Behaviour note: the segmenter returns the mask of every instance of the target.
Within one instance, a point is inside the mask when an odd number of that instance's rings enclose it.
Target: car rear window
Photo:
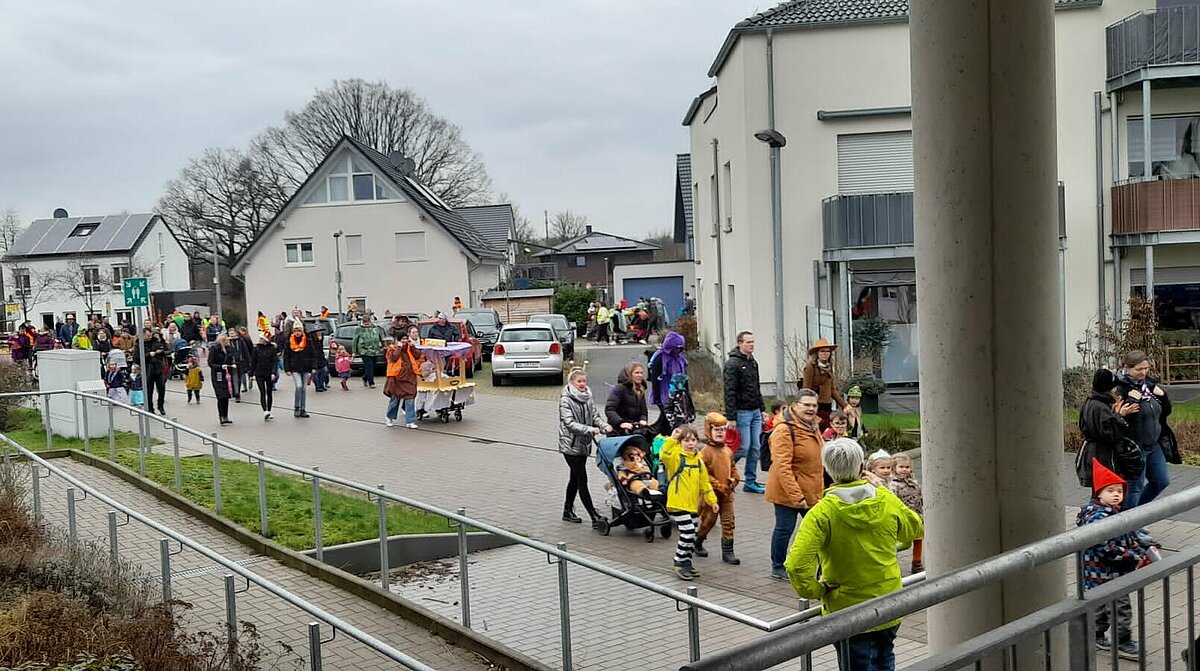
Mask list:
[[[339,327],[337,332],[336,337],[341,338],[352,338],[356,329],[358,328],[358,325],[351,324],[349,325],[343,325]]]
[[[544,323],[551,324],[556,329],[562,331],[568,331],[568,322],[564,319],[560,317],[540,316],[530,317],[530,322]]]
[[[551,330],[547,328],[516,328],[512,329],[506,329],[501,333],[500,342],[522,342],[553,341],[555,339]]]
[[[464,318],[476,325],[495,325],[496,321],[495,316],[491,313],[475,313],[462,312],[454,314],[454,317],[460,319]]]

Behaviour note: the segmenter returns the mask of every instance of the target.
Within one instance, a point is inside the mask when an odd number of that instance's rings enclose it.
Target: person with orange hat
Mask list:
[[[837,382],[834,366],[833,354],[837,347],[822,337],[808,349],[808,361],[803,371],[803,387],[818,392],[818,415],[822,432],[830,428],[830,416],[833,409],[833,401],[837,402],[839,409],[848,405],[837,387]]]
[[[1093,589],[1130,572],[1149,559],[1137,532],[1127,532],[1103,543],[1090,547],[1083,552],[1081,578],[1084,589]],[[1115,600],[1115,614],[1111,603],[1107,602],[1099,605],[1095,616],[1096,646],[1102,650],[1110,650],[1113,642],[1107,633],[1111,625],[1115,630],[1118,656],[1131,660],[1138,660],[1141,646],[1132,638],[1132,613],[1129,596],[1125,595]],[[1077,526],[1098,522],[1120,511],[1127,484],[1125,480],[1093,457],[1093,497],[1078,513]]]

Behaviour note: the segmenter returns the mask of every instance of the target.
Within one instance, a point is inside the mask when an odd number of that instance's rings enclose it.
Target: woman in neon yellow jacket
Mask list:
[[[824,615],[902,589],[901,573],[896,554],[897,544],[907,545],[924,536],[923,520],[873,476],[864,479],[862,448],[853,439],[841,438],[825,444],[822,453],[823,466],[835,483],[803,519],[785,563],[793,588],[802,599],[821,599]],[[840,669],[854,671],[886,671],[894,668],[893,643],[900,621],[895,620],[836,644]]]

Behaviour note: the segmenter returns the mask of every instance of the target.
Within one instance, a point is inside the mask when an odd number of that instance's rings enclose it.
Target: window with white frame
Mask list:
[[[102,285],[100,269],[98,266],[82,266],[82,277],[83,289],[85,293],[99,293],[102,289]]]
[[[14,272],[14,288],[16,297],[21,298],[28,298],[32,295],[31,286],[31,276],[28,269],[16,269]]]
[[[295,239],[285,240],[285,266],[310,266],[314,265],[314,259],[313,242],[312,238],[305,238],[303,239]]]
[[[350,152],[345,152],[330,164],[329,173],[315,184],[305,203],[310,205],[385,200],[400,200],[400,194],[382,179],[378,178],[365,160]]]
[[[112,282],[112,289],[115,291],[123,290],[123,280],[130,277],[131,273],[129,264],[115,264],[111,266]]]
[[[397,262],[421,261],[426,260],[426,247],[425,232],[421,231],[395,233],[395,253]]]
[[[577,267],[586,267],[586,256],[579,255],[574,258],[574,265]]]
[[[346,264],[360,264],[364,263],[363,245],[363,235],[345,235],[346,255]]]

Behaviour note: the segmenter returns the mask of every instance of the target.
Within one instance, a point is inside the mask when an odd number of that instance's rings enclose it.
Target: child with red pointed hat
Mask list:
[[[1082,557],[1082,582],[1085,590],[1094,588],[1133,571],[1147,558],[1145,549],[1139,541],[1136,532],[1128,532],[1085,550]],[[1124,659],[1139,660],[1139,644],[1132,638],[1132,612],[1129,598],[1127,594],[1116,600],[1115,614],[1111,603],[1100,604],[1096,614],[1096,646],[1102,650],[1110,650],[1113,643],[1107,633],[1111,625],[1116,631],[1118,655]],[[1093,497],[1078,513],[1077,526],[1100,521],[1120,511],[1128,483],[1093,457]]]

